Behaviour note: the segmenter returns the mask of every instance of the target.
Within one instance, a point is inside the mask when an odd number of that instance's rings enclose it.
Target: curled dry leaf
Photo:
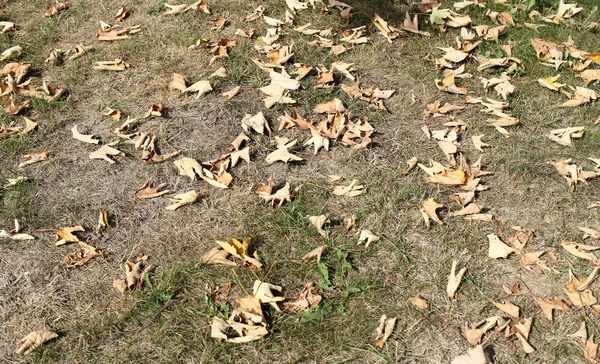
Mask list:
[[[227,91],[219,94],[227,99],[231,99],[232,98],[240,92],[241,86],[237,86]]]
[[[161,103],[157,104],[153,104],[143,117],[145,118],[156,117],[160,117],[162,116],[162,112],[164,109],[164,105]]]
[[[201,80],[180,91],[182,93],[197,93],[195,97],[197,99],[209,92],[213,90],[209,80]]]
[[[492,233],[487,235],[489,242],[489,251],[488,256],[493,259],[497,259],[501,258],[505,259],[512,253],[520,254],[520,252],[518,249],[512,248],[500,240],[500,239],[497,235]]]
[[[276,163],[274,162],[280,161],[286,163],[290,161],[301,161],[304,159],[289,152],[289,148],[295,145],[298,142],[295,140],[280,147],[274,151],[269,154],[265,157],[265,162],[269,164]]]
[[[122,5],[117,11],[115,18],[116,21],[122,21],[129,16],[129,12],[125,5]]]
[[[398,318],[387,318],[385,314],[380,319],[380,323],[376,331],[376,336],[374,345],[381,349],[384,345],[387,340],[393,332],[397,319]]]
[[[587,127],[567,127],[569,128],[557,129],[551,130],[547,137],[559,144],[567,146],[572,145],[572,139],[578,138],[582,138]]]
[[[324,224],[330,222],[330,221],[327,215],[322,215],[318,216],[310,216],[308,217],[310,224],[312,224],[317,230],[320,235],[325,237],[326,233],[323,229]]]
[[[539,84],[551,90],[555,91],[559,91],[560,88],[565,86],[565,84],[558,83],[557,81],[560,76],[560,75],[555,76],[546,78],[541,78],[537,80]]]
[[[183,92],[183,90],[187,89],[187,85],[189,81],[184,75],[176,73],[173,73],[172,78],[172,80],[169,86],[172,89],[178,90],[182,92]]]
[[[419,205],[419,209],[427,227],[430,228],[430,220],[433,220],[439,224],[444,224],[437,215],[436,210],[445,206],[436,202],[431,198]]]
[[[261,303],[267,303],[271,305],[275,310],[280,311],[281,310],[277,303],[285,300],[285,298],[281,296],[276,296],[272,291],[281,292],[283,287],[279,286],[257,280],[253,284],[253,296],[259,299]]]
[[[58,337],[58,334],[52,331],[44,329],[32,332],[28,334],[17,342],[20,347],[16,351],[17,354],[29,354],[38,347],[44,343],[48,341]]]
[[[48,9],[44,15],[44,17],[51,17],[55,15],[68,9],[68,3],[64,3],[56,1],[55,5],[54,5],[49,9]]]
[[[462,268],[458,273],[456,273],[457,261],[453,261],[450,276],[449,274],[448,281],[446,291],[448,298],[454,298],[459,287],[463,276],[466,271],[466,267]]]
[[[570,307],[559,299],[546,299],[538,297],[534,297],[537,303],[544,314],[551,324],[553,321],[553,310],[570,311]]]
[[[22,48],[19,46],[14,46],[7,49],[0,54],[0,61],[4,61],[6,60],[18,58],[22,53]]]
[[[14,222],[15,227],[12,231],[0,230],[0,238],[7,238],[13,240],[31,240],[35,239],[34,237],[28,234],[20,233],[20,228],[19,223],[17,219],[15,219]]]
[[[78,242],[79,248],[77,252],[68,254],[62,257],[63,263],[69,266],[74,267],[82,266],[86,264],[91,260],[104,254],[96,248],[84,242]]]
[[[495,306],[502,311],[511,316],[515,318],[519,318],[520,314],[520,308],[510,302],[499,303],[494,301],[492,301],[493,305]]]
[[[72,129],[71,128],[72,136],[73,138],[77,140],[81,141],[85,143],[97,144],[100,142],[95,135],[85,135],[81,134],[78,130],[78,125],[74,125]]]
[[[120,59],[116,59],[112,61],[103,61],[95,62],[97,66],[94,66],[94,69],[98,70],[107,71],[124,71],[130,68],[131,66],[129,63],[125,62]]]
[[[145,266],[143,259],[135,263],[128,261],[124,264],[126,280],[113,280],[113,287],[120,292],[123,293],[128,290],[130,291],[141,290],[145,277],[147,273],[152,267],[152,265]]]
[[[428,309],[429,306],[426,300],[424,299],[419,295],[409,298],[408,302],[409,302],[414,306],[421,309],[425,310]]]
[[[322,296],[315,293],[316,289],[312,283],[307,283],[298,297],[287,302],[283,304],[287,311],[296,312],[301,312],[306,311],[313,307],[317,306],[322,300]]]
[[[194,189],[185,193],[175,195],[170,199],[173,204],[166,207],[167,210],[173,211],[181,207],[186,205],[190,205],[197,201],[199,195]]]
[[[365,248],[368,248],[370,244],[379,240],[380,240],[380,237],[372,233],[371,231],[367,230],[361,230],[360,235],[358,240],[358,244],[365,243]]]
[[[304,255],[301,259],[301,261],[305,264],[313,258],[316,258],[317,264],[319,264],[324,250],[328,247],[327,245],[323,245],[316,248]]]
[[[238,264],[226,258],[231,254],[226,250],[222,249],[218,247],[213,247],[210,251],[203,255],[201,259],[202,263],[211,265],[212,264],[220,264],[232,266],[236,266]]]
[[[285,186],[281,188],[275,192],[273,192],[273,185],[270,181],[269,184],[259,184],[256,189],[256,193],[268,203],[269,203],[274,207],[278,207],[282,205],[286,202],[290,202],[292,197],[290,186],[289,182],[286,182]]]
[[[361,195],[366,192],[365,186],[359,184],[359,180],[353,179],[349,186],[335,186],[333,192],[334,195],[342,196],[355,197]]]
[[[76,226],[74,227],[66,227],[61,229],[56,232],[57,238],[55,242],[55,246],[60,246],[69,243],[80,242],[79,238],[72,233],[77,232],[82,232],[86,230],[81,226]]]
[[[47,160],[47,152],[43,151],[45,152],[38,152],[25,155],[24,157],[26,160],[22,162],[17,166],[18,168],[22,168],[26,166],[46,160]]]
[[[132,195],[132,198],[147,199],[158,197],[170,192],[169,190],[160,191],[166,186],[165,182],[155,187],[151,187],[151,180],[149,180]]]
[[[96,231],[99,233],[104,229],[106,229],[109,225],[108,216],[108,212],[106,211],[100,211],[99,214]]]
[[[247,132],[251,129],[255,131],[260,134],[264,134],[265,129],[270,133],[271,131],[268,122],[261,111],[255,115],[246,114],[242,120],[241,125],[243,129]]]
[[[567,241],[563,241],[561,244],[562,248],[572,255],[579,258],[593,262],[595,264],[600,264],[600,260],[591,252],[595,250],[600,249],[600,247],[581,244],[578,244],[574,242]]]
[[[474,348],[469,350],[464,354],[457,357],[452,360],[451,364],[488,364],[489,362],[486,357],[482,345],[478,345]]]
[[[124,153],[112,147],[115,143],[114,143],[104,145],[97,150],[89,154],[89,159],[102,159],[114,165],[115,161],[109,156],[124,156]]]

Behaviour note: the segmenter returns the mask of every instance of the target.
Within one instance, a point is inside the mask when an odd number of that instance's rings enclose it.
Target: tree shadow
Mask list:
[[[346,3],[354,8],[350,11],[354,15],[349,23],[349,28],[353,28],[361,26],[368,26],[372,24],[371,18],[374,14],[378,14],[391,25],[401,24],[404,20],[405,14],[411,7],[406,0],[347,0]]]

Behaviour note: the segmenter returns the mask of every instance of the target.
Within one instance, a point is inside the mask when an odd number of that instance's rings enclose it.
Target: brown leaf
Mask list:
[[[323,245],[318,247],[304,255],[301,259],[304,264],[305,264],[310,260],[315,257],[318,265],[319,264],[324,250],[328,247],[327,245]]]
[[[454,298],[459,287],[463,276],[467,269],[466,267],[462,268],[458,273],[456,273],[457,261],[453,261],[452,265],[451,272],[448,278],[448,282],[446,290],[447,296],[450,298]]]
[[[428,309],[429,306],[426,300],[424,299],[419,295],[412,297],[407,300],[413,305],[418,308],[425,310]]]
[[[158,197],[170,192],[169,190],[159,191],[166,186],[166,183],[163,183],[155,187],[151,187],[151,180],[149,180],[132,195],[132,198],[147,199]]]
[[[507,245],[503,242],[500,239],[497,235],[492,233],[487,235],[489,242],[489,251],[488,255],[490,258],[497,259],[502,258],[506,259],[511,253],[519,253],[519,249],[512,248]]]
[[[443,207],[443,204],[439,204],[432,199],[434,198],[431,198],[419,205],[420,211],[427,227],[430,228],[430,218],[439,224],[444,224],[437,215],[436,210]]]
[[[16,351],[17,354],[29,354],[35,349],[44,343],[50,340],[58,337],[58,334],[52,331],[44,329],[32,332],[28,334],[16,343],[20,346]]]
[[[173,204],[166,207],[167,210],[173,211],[181,207],[186,205],[190,205],[197,201],[199,195],[194,189],[185,193],[178,194],[173,196],[170,200]]]
[[[397,318],[392,318],[388,319],[385,314],[380,319],[380,324],[376,330],[375,346],[381,349],[384,345],[387,340],[393,332],[395,324],[396,324]]]
[[[553,310],[557,310],[570,311],[570,307],[559,299],[547,299],[536,297],[535,299],[544,314],[548,319],[550,323],[553,323]]]
[[[74,125],[72,129],[71,128],[72,136],[73,138],[77,140],[81,141],[85,143],[97,144],[100,142],[95,135],[84,135],[80,133],[77,129],[78,129],[78,125]]]
[[[102,159],[114,165],[115,161],[111,158],[108,156],[122,156],[126,155],[122,152],[110,146],[115,143],[110,143],[112,144],[108,144],[104,145],[97,150],[89,154],[89,158],[92,159]]]
[[[314,293],[316,290],[313,283],[307,283],[303,288],[303,289],[299,296],[291,301],[286,302],[283,304],[286,310],[297,313],[306,311],[313,307],[317,306],[322,300],[322,296]]]
[[[47,160],[47,152],[43,151],[45,152],[39,152],[28,154],[23,157],[27,159],[25,161],[20,163],[17,168],[22,168],[25,166],[40,162],[46,160]]]
[[[220,264],[232,266],[237,266],[237,263],[229,260],[226,258],[231,254],[226,250],[222,249],[218,247],[213,247],[210,251],[203,255],[201,259],[202,263],[211,265],[212,264]]]
[[[76,226],[74,227],[66,227],[61,229],[56,232],[57,238],[56,243],[55,241],[55,246],[60,246],[69,243],[80,242],[79,238],[72,233],[77,232],[82,232],[86,230],[81,226]]]
[[[487,364],[489,363],[485,355],[482,345],[478,345],[474,348],[469,350],[464,354],[457,357],[452,360],[451,364]]]
[[[122,21],[129,16],[129,12],[125,5],[122,5],[118,10],[115,16],[115,20],[118,21]]]
[[[510,302],[499,303],[494,301],[491,302],[497,307],[497,308],[511,316],[515,318],[519,318],[520,314],[519,315],[520,310],[518,306],[515,305]]]

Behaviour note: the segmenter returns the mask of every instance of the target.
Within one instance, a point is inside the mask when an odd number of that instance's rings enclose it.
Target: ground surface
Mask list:
[[[315,71],[303,80],[301,89],[291,92],[300,115],[318,121],[325,117],[312,112],[315,105],[339,97],[356,118],[366,115],[377,130],[366,149],[351,149],[334,140],[329,150],[313,155],[312,146],[293,149],[304,161],[266,165],[264,157],[275,148],[275,135],[305,142],[311,134],[296,127],[277,132],[277,117],[293,110],[289,104],[266,109],[258,88],[269,84],[269,76],[249,59],[267,59],[254,49],[254,41],[269,28],[261,19],[247,24],[243,19],[261,4],[269,17],[284,19],[285,1],[208,1],[212,16],[198,11],[162,17],[161,2],[125,1],[131,12],[123,26],[141,25],[141,32],[121,41],[99,42],[94,39],[101,20],[111,23],[122,1],[71,1],[68,9],[50,18],[42,16],[52,4],[38,0],[4,2],[2,19],[14,22],[19,28],[0,37],[0,50],[19,44],[24,50],[18,62],[31,63],[32,85],[44,81],[68,91],[57,101],[35,100],[24,114],[39,124],[34,132],[0,139],[0,186],[9,178],[25,175],[31,180],[0,190],[0,229],[11,230],[15,217],[35,240],[0,239],[0,350],[3,362],[232,362],[323,363],[360,362],[447,363],[472,347],[464,338],[465,326],[494,315],[507,316],[491,303],[507,299],[520,307],[522,317],[534,320],[528,342],[537,350],[526,356],[518,339],[491,330],[482,342],[498,363],[585,363],[579,340],[569,337],[585,320],[589,334],[598,334],[598,314],[591,308],[574,307],[563,292],[571,269],[578,278],[588,276],[595,265],[566,253],[560,245],[563,240],[582,242],[578,226],[600,229],[599,210],[586,208],[600,197],[600,179],[579,183],[573,192],[550,162],[554,158],[569,158],[588,171],[594,168],[588,157],[599,157],[598,102],[571,108],[557,108],[567,97],[540,86],[536,80],[561,73],[561,82],[574,86],[584,85],[566,65],[557,71],[538,60],[530,39],[539,38],[562,44],[571,36],[577,48],[590,52],[600,51],[599,28],[584,26],[599,19],[592,0],[577,2],[585,9],[570,21],[554,24],[526,17],[532,9],[546,16],[556,14],[557,1],[537,0],[531,9],[513,13],[517,26],[474,50],[472,55],[490,58],[506,56],[499,46],[508,45],[523,64],[511,80],[517,91],[508,97],[511,114],[521,120],[519,125],[507,127],[512,137],[506,138],[487,123],[478,105],[464,104],[464,96],[445,93],[435,88],[436,60],[445,53],[436,47],[456,47],[457,27],[443,33],[425,22],[430,16],[420,15],[421,29],[432,33],[430,38],[414,34],[387,42],[368,18],[377,12],[392,25],[402,24],[406,11],[415,12],[415,6],[399,1],[348,1],[354,14],[348,25],[336,9],[322,15],[321,5],[298,12],[294,24],[340,32],[366,24],[369,41],[337,56],[307,43],[315,39],[283,26],[280,44],[296,44],[291,63],[328,66],[335,61],[354,63],[361,86],[397,91],[385,104],[388,110],[371,110],[366,102],[349,98],[339,87],[318,90]],[[182,155],[206,162],[227,153],[226,147],[240,132],[243,115],[264,112],[273,134],[249,132],[252,161],[230,169],[235,182],[226,190],[179,175],[172,160],[159,164],[144,164],[131,144],[120,144],[115,164],[87,158],[98,146],[73,140],[70,130],[76,123],[82,133],[99,135],[103,144],[119,139],[108,131],[122,124],[101,115],[107,107],[121,110],[124,116],[142,117],[151,104],[165,104],[164,116],[150,119],[138,129],[155,133],[162,154],[179,149]],[[448,196],[459,188],[428,183],[421,168],[402,173],[412,156],[428,166],[429,158],[449,166],[436,141],[427,139],[420,128],[441,129],[451,116],[424,119],[423,110],[437,100],[467,107],[451,114],[468,125],[459,138],[463,155],[473,164],[482,154],[483,169],[494,173],[482,178],[490,190],[477,192],[477,200],[495,219],[489,222],[447,216],[461,207]],[[282,286],[285,298],[296,297],[307,282],[332,285],[320,305],[308,314],[268,311],[269,335],[252,343],[237,345],[211,340],[210,328],[214,315],[226,318],[236,300],[251,291],[255,277]],[[251,237],[264,267],[256,276],[246,268],[202,264],[200,257],[219,241],[234,238]],[[506,242],[516,225],[536,231],[525,252],[545,251],[546,270],[520,268],[518,253],[497,261],[488,257],[488,234],[496,233]],[[86,230],[79,238],[102,250],[104,255],[77,269],[64,266],[60,257],[75,250],[72,246],[54,247],[55,232],[62,227],[82,225]],[[197,203],[168,212],[166,196],[146,200],[132,199],[132,194],[149,178],[177,194],[194,189],[201,194]],[[113,280],[124,278],[123,263],[144,254],[154,266],[142,291],[122,294],[113,289]],[[174,71],[196,83],[224,66],[229,76],[211,79],[214,91],[195,99],[168,88]],[[271,177],[278,186],[300,187],[291,202],[274,209],[259,198],[253,189]],[[14,354],[16,340],[43,327],[59,332],[59,336],[25,357]],[[234,38],[239,42],[226,57],[209,66],[209,48],[187,49],[198,39]],[[477,60],[464,61],[473,78],[456,80],[475,97],[486,96],[479,78],[499,76],[501,68],[477,72]],[[69,49],[79,42],[94,48],[81,58],[46,68],[43,62],[54,49]],[[586,134],[571,146],[561,146],[545,136],[552,129],[586,125]],[[343,175],[342,185],[356,179],[367,188],[366,193],[356,197],[334,196],[328,175]],[[471,6],[457,12],[470,15],[475,25],[497,26],[485,10],[508,11],[511,7],[489,1],[486,8]],[[374,346],[374,331],[382,314],[398,318],[395,330],[381,350]],[[562,298],[571,308],[570,312],[555,311],[553,324],[542,313],[534,298]],[[445,206],[437,211],[444,224],[425,225],[418,206],[429,198]],[[452,261],[467,270],[454,300],[445,293]],[[121,58],[133,66],[124,72],[103,72],[92,69],[94,62]],[[307,252],[327,243],[320,266],[293,262]],[[325,214],[331,218],[325,239],[309,224],[308,217]],[[24,155],[47,150],[49,160],[18,169]],[[366,228],[381,238],[367,247],[357,244],[356,232]],[[218,301],[208,288],[234,282],[228,296]],[[99,211],[108,211],[110,226],[99,234],[95,232]],[[483,134],[489,146],[483,153],[474,148],[470,137]],[[345,231],[339,221],[356,213],[357,230]],[[228,26],[214,31],[206,19],[227,16]],[[516,283],[529,293],[510,297],[502,287]],[[241,92],[228,101],[218,94],[242,84]],[[430,307],[421,310],[407,301],[420,294]],[[237,28],[256,30],[252,41],[234,34]],[[2,126],[21,117],[2,114]],[[524,26],[525,21],[545,25],[536,31]],[[352,83],[336,72],[336,85]],[[598,246],[598,240],[590,237],[585,243]],[[452,8],[453,1],[443,1],[442,8]],[[491,87],[488,96],[500,100]],[[587,87],[600,92],[597,82]],[[589,287],[597,294],[598,281]]]

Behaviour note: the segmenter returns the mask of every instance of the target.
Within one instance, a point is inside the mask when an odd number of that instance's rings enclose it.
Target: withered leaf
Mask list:
[[[21,168],[22,168],[26,166],[46,160],[47,160],[47,152],[43,151],[44,152],[38,152],[25,155],[24,158],[26,158],[26,160],[22,162],[16,167]]]
[[[506,259],[511,253],[517,253],[521,252],[518,249],[512,248],[500,240],[500,239],[497,235],[492,233],[487,235],[489,242],[489,251],[488,255],[490,258],[497,259],[502,258]]]
[[[95,135],[85,135],[81,134],[78,130],[78,125],[74,125],[72,129],[71,128],[73,138],[75,139],[86,143],[97,144],[100,142]]]
[[[151,187],[151,180],[149,180],[132,195],[132,198],[147,199],[158,197],[170,192],[169,190],[165,190],[161,191],[161,189],[165,187],[167,183],[163,183],[155,187]]]
[[[57,238],[56,243],[55,241],[55,246],[60,246],[69,243],[80,242],[79,238],[72,233],[77,232],[82,232],[86,230],[81,226],[76,226],[74,227],[66,227],[61,229],[56,232]]]
[[[44,343],[48,341],[58,337],[58,334],[52,331],[44,329],[32,332],[28,334],[17,342],[20,347],[16,351],[17,354],[29,354],[38,347]]]
[[[89,154],[89,159],[102,159],[114,165],[115,161],[109,156],[124,156],[124,153],[112,147],[115,143],[111,143],[102,146],[97,150]]]
[[[457,261],[453,261],[450,276],[449,274],[448,281],[446,291],[448,298],[454,298],[459,287],[463,276],[466,271],[466,267],[462,268],[458,273],[456,273]]]
[[[380,319],[380,323],[376,331],[375,346],[381,349],[384,345],[387,340],[391,335],[394,329],[397,319],[398,318],[387,318],[385,314]]]
[[[439,219],[436,210],[443,207],[445,205],[435,202],[433,198],[429,198],[428,200],[419,205],[419,209],[427,227],[430,227],[430,219],[436,222],[441,225],[444,223]]]
[[[170,199],[173,204],[166,207],[167,210],[173,211],[177,209],[182,206],[190,205],[197,201],[199,195],[194,189],[185,193],[175,195]]]

